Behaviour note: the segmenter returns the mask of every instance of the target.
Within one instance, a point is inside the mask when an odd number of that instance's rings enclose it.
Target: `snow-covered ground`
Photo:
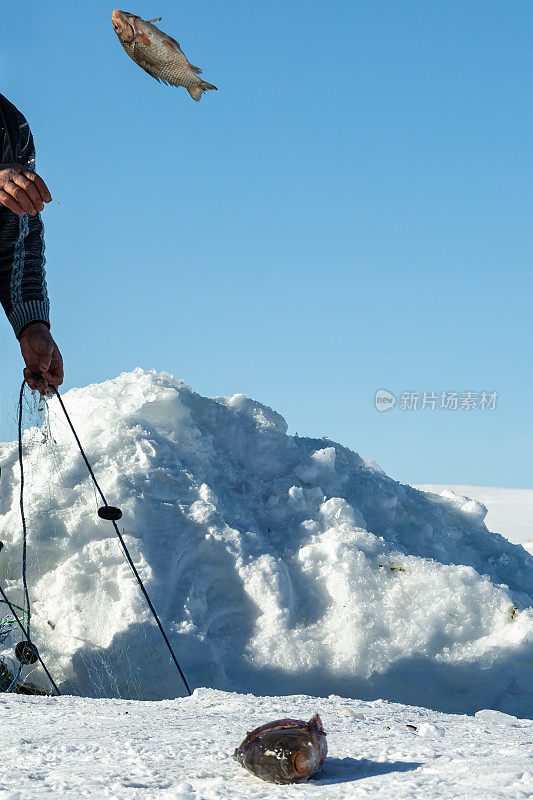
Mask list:
[[[516,544],[520,544],[533,553],[533,489],[513,489],[497,487],[488,487],[461,485],[447,485],[425,484],[414,487],[423,491],[441,494],[448,491],[477,500],[487,508],[487,515],[485,522],[489,530],[497,532]]]
[[[171,375],[137,370],[104,383],[70,391],[64,400],[110,503],[122,506],[126,539],[192,685],[260,694],[336,694],[371,700],[381,698],[464,714],[489,706],[520,716],[533,715],[533,559],[525,550],[486,530],[484,508],[472,499],[423,493],[390,479],[377,466],[331,440],[287,436],[287,424],[277,412],[242,395],[212,399],[201,397]],[[151,699],[174,698],[182,689],[116,540],[112,526],[96,516],[97,499],[56,399],[49,402],[49,427],[29,429],[24,438],[26,473],[25,495],[29,535],[28,565],[33,635],[62,691],[94,696]],[[14,443],[1,445],[0,539],[6,544],[0,558],[0,580],[15,602],[22,603],[18,451]],[[4,658],[12,656],[13,642],[5,642]],[[29,678],[46,683],[44,676],[26,670]]]
[[[420,800],[531,798],[533,794],[533,722],[483,710],[472,716],[451,715],[382,701],[347,700],[334,696],[318,699],[305,696],[256,697],[200,688],[192,698],[152,702],[74,698],[29,698],[0,694],[0,722],[2,734],[2,757],[0,761],[0,800],[54,798],[112,798],[178,800],[264,800],[274,798],[364,798]],[[319,710],[327,733],[329,753],[322,771],[306,785],[280,786],[264,783],[243,770],[231,757],[248,730],[264,722],[288,716],[307,719]]]
[[[111,526],[96,516],[97,500],[56,401],[50,401],[47,424],[26,431],[24,441],[33,637],[63,692],[93,696],[48,698],[0,694],[0,800],[95,797],[213,800],[220,798],[352,797],[495,800],[533,797],[533,721],[533,620],[533,557],[484,526],[485,510],[469,486],[430,495],[391,480],[377,466],[331,440],[290,437],[281,415],[247,397],[205,399],[168,375],[138,370],[109,382],[69,392],[64,399],[109,501],[122,506],[125,537],[192,684],[198,687],[192,698],[176,697],[183,691],[120,551]],[[307,719],[319,710],[328,735],[329,754],[322,772],[308,784],[288,787],[262,783],[230,758],[248,729],[287,715]],[[15,602],[21,602],[17,445],[0,443],[0,541],[0,581]],[[9,664],[14,643],[7,636],[0,654]],[[492,526],[509,536],[509,513]],[[26,668],[25,677],[46,684],[38,669]],[[478,496],[492,514],[493,500]]]

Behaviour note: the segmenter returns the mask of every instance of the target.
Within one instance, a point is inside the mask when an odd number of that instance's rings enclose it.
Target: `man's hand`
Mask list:
[[[28,213],[33,216],[42,211],[45,203],[50,202],[52,198],[46,184],[36,173],[21,165],[15,164],[10,164],[0,167],[0,203],[19,216]]]
[[[59,350],[47,326],[41,322],[31,324],[25,328],[20,338],[21,352],[26,365],[23,375],[30,388],[39,390],[43,394],[50,393],[50,386],[58,387],[63,381],[63,361]]]

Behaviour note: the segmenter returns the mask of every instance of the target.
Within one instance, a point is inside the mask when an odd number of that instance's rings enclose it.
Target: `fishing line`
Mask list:
[[[11,689],[20,675],[23,664],[34,663],[38,660],[57,695],[61,694],[55,682],[40,655],[37,647],[33,644],[30,634],[30,622],[31,610],[27,580],[27,528],[24,507],[24,481],[22,435],[23,398],[26,380],[22,381],[19,397],[18,418],[18,456],[21,475],[20,482],[20,496],[19,501],[23,532],[22,576],[24,591],[24,599],[25,607],[23,613],[26,617],[26,628],[20,619],[13,605],[5,593],[4,589],[0,585],[0,594],[12,613],[13,617],[26,639],[18,643],[14,653],[21,664],[17,675],[9,687]]]
[[[31,616],[29,595],[27,581],[27,529],[24,508],[24,474],[23,465],[22,432],[23,398],[25,384],[25,380],[23,380],[20,391],[18,413],[18,455],[20,470],[20,510],[22,523],[23,533],[22,568],[22,578],[24,591],[25,605],[27,616],[28,641],[30,638],[30,622]]]
[[[103,492],[99,485],[71,420],[57,388],[51,385],[51,390],[55,393],[69,425],[92,480],[105,506],[97,511],[101,518],[111,521],[113,525],[126,559],[136,579],[140,589],[155,620],[173,661],[189,695],[193,694],[191,690],[162,624],[139,574],[135,566],[123,537],[117,525],[117,520],[121,518],[122,512],[117,508],[109,505]]]

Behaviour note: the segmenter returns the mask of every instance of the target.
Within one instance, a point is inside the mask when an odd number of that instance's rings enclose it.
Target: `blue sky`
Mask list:
[[[170,371],[204,395],[248,394],[279,410],[299,435],[327,436],[348,445],[403,482],[440,482],[531,487],[531,301],[533,282],[533,105],[531,101],[533,7],[530,2],[365,2],[361,0],[248,2],[187,4],[156,0],[126,8],[146,18],[164,16],[160,27],[178,39],[187,55],[220,90],[195,104],[184,90],[159,85],[126,57],[110,25],[112,6],[99,0],[74,6],[65,0],[3,0],[1,90],[26,113],[36,138],[38,167],[55,199],[45,212],[48,284],[53,308],[53,332],[64,354],[67,388],[109,378],[138,366]],[[393,392],[498,391],[495,411],[375,411],[374,392],[381,387]],[[16,342],[1,318],[2,368],[0,439],[13,439],[13,412],[22,368]]]

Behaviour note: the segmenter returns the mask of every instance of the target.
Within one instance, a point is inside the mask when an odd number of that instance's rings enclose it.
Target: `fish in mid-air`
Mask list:
[[[234,759],[250,772],[263,780],[279,784],[300,783],[306,781],[322,767],[327,754],[327,741],[320,717],[317,712],[307,724],[303,720],[285,719],[265,724],[248,733],[241,745],[234,751]]]
[[[204,91],[219,89],[215,86],[198,77],[203,71],[198,67],[191,65],[182,51],[178,42],[157,28],[153,23],[158,22],[161,18],[146,21],[134,14],[116,9],[112,13],[112,24],[119,40],[128,55],[143,69],[158,81],[169,84],[186,88],[194,100],[199,101]]]

